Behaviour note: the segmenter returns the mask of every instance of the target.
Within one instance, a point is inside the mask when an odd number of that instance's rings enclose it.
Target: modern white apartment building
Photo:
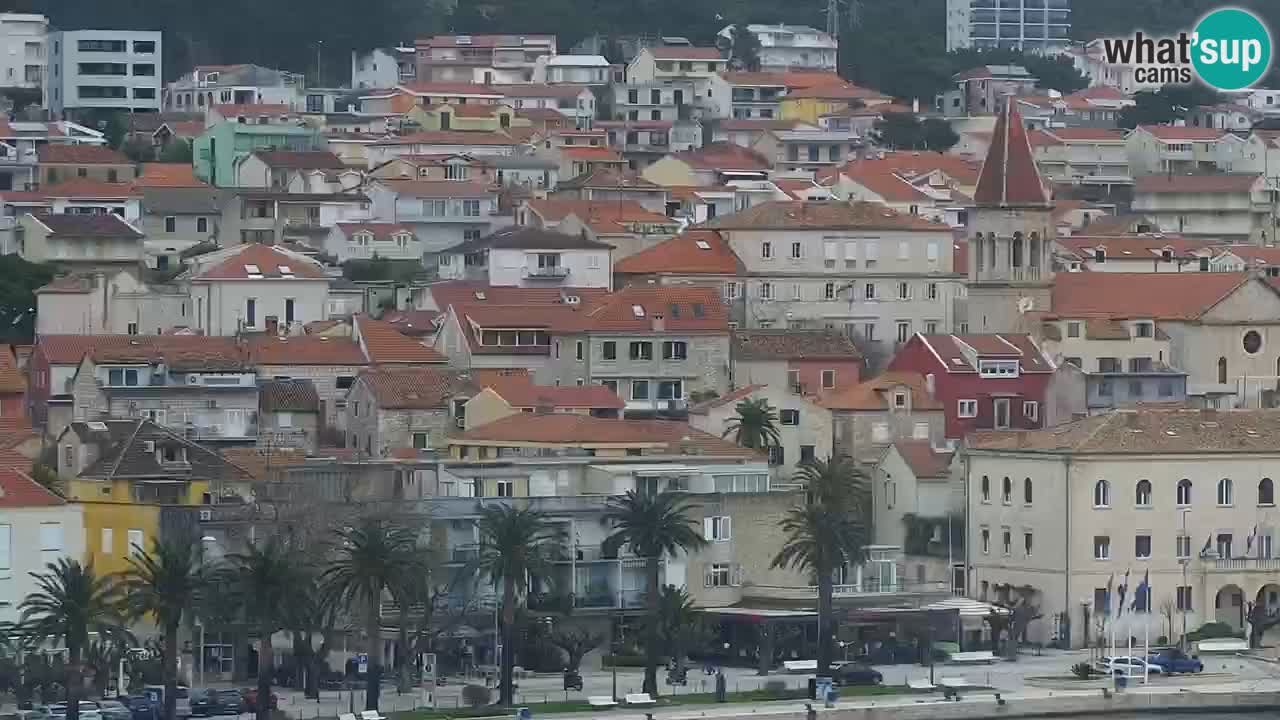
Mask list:
[[[823,31],[807,26],[779,24],[747,24],[747,31],[755,35],[760,45],[758,54],[761,72],[784,72],[789,70],[836,71],[838,56],[838,39]],[[731,40],[734,26],[730,25],[720,31],[719,36]]]
[[[162,34],[158,31],[77,30],[52,32],[48,37],[48,72],[45,79],[45,103],[56,118],[90,110],[117,110],[129,112],[155,112],[161,109],[162,83]]]
[[[42,89],[45,70],[47,66],[46,41],[48,21],[44,15],[19,13],[0,13],[0,87],[15,88]]]
[[[947,0],[946,30],[948,51],[970,48],[1007,48],[1030,51],[1044,51],[1065,46],[1069,43],[1070,25],[1070,0]]]

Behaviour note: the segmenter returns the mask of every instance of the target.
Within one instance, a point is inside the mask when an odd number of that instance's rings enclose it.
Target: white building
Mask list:
[[[128,112],[155,112],[161,109],[162,81],[162,50],[161,31],[78,30],[53,32],[48,35],[48,71],[45,80],[45,103],[55,117],[61,117],[69,112],[95,110],[114,110]]]
[[[510,226],[480,239],[466,241],[443,251],[438,256],[440,279],[466,279],[493,286],[598,288],[611,289],[611,245],[590,239],[583,234],[570,234],[524,226]]]
[[[252,242],[192,258],[192,266],[179,277],[179,282],[188,287],[195,314],[193,327],[204,334],[227,336],[241,332],[270,330],[273,325],[292,329],[310,322],[326,319],[329,279],[318,262],[298,253]]]
[[[39,589],[32,573],[46,572],[46,565],[63,558],[79,560],[84,556],[86,547],[82,504],[71,504],[38,484],[25,473],[15,468],[0,469],[0,623],[16,623],[19,619],[19,605],[25,597]]]
[[[601,55],[557,55],[539,57],[535,65],[533,77],[535,83],[558,84],[603,85],[610,82],[610,63]]]
[[[364,53],[353,51],[351,58],[351,87],[359,89],[383,89],[392,88],[403,83],[412,83],[416,78],[416,52],[414,47],[397,46],[388,48],[376,48]]]
[[[1146,175],[1135,178],[1132,212],[1152,218],[1161,232],[1197,236],[1231,242],[1237,241],[1274,242],[1276,235],[1276,213],[1280,206],[1260,174],[1218,174],[1214,175]]]
[[[368,191],[372,204],[373,219],[381,222],[402,223],[412,228],[415,236],[423,242],[422,252],[434,253],[467,240],[478,239],[492,230],[497,222],[506,219],[497,215],[498,202],[496,190],[487,184],[463,181],[441,181],[398,179],[380,179],[373,182]]]
[[[339,263],[352,259],[369,259],[375,256],[393,260],[423,260],[423,245],[414,234],[412,227],[406,223],[368,221],[340,223],[333,225],[324,241],[324,251],[336,258]]]
[[[283,105],[293,111],[301,111],[303,107],[303,88],[306,80],[301,74],[250,64],[198,66],[166,86],[163,106],[166,111],[203,112],[217,105]]]
[[[0,13],[0,87],[18,87],[32,89],[44,89],[43,79],[47,66],[46,38],[49,20],[42,14]]]
[[[997,7],[995,0],[946,0],[947,51],[973,48],[1001,48],[1034,51],[1043,51],[1068,45],[1070,30],[1070,0],[1000,0]]]
[[[758,53],[760,68],[763,72],[797,70],[836,71],[838,57],[838,39],[823,31],[807,26],[776,24],[747,24],[747,31],[756,36],[760,46]],[[731,24],[720,31],[719,36],[731,41],[734,28]]]

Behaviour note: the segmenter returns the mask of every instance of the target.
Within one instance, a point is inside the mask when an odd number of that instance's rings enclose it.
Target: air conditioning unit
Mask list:
[[[579,296],[573,295],[568,295],[564,297],[564,303],[570,305],[576,305],[580,304],[581,300]]]
[[[461,429],[465,429],[465,418],[459,417],[455,419],[456,428],[457,427]]]
[[[200,514],[199,516],[201,521],[212,521],[212,510],[200,510]]]
[[[209,426],[209,430],[211,434],[216,435],[221,435],[223,430],[223,425],[216,424]]]

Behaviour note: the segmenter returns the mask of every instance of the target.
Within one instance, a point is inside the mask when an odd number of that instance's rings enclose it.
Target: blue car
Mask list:
[[[1204,668],[1202,661],[1197,657],[1187,655],[1179,650],[1170,650],[1151,656],[1149,660],[1152,664],[1160,666],[1166,674],[1185,673],[1201,673]]]

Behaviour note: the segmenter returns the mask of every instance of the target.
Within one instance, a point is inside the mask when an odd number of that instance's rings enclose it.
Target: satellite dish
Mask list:
[[[1019,298],[1017,306],[1019,313],[1024,314],[1033,310],[1035,304],[1032,298],[1026,296]]]

